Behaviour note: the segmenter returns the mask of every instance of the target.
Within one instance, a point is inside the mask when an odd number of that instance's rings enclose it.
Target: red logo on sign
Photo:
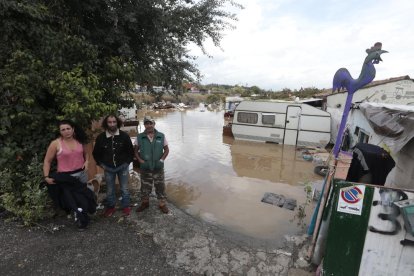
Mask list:
[[[362,191],[357,187],[354,187],[348,190],[342,190],[341,192],[341,196],[344,201],[351,204],[354,204],[360,201],[363,197]]]

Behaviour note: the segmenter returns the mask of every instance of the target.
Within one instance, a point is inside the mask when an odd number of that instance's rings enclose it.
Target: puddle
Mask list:
[[[311,162],[303,160],[301,153],[292,146],[233,140],[233,138],[222,136],[223,116],[223,111],[209,111],[201,112],[197,109],[182,112],[174,111],[146,112],[156,119],[156,128],[165,134],[169,144],[170,152],[166,162],[166,186],[168,198],[178,207],[195,216],[209,222],[252,237],[264,239],[281,239],[282,235],[298,233],[302,230],[295,218],[298,212],[298,207],[293,211],[261,202],[263,195],[267,192],[283,195],[287,198],[296,199],[298,206],[306,201],[306,194],[304,190],[304,183],[323,179],[313,172],[313,166]],[[312,207],[307,206],[306,211],[305,223],[309,223]],[[140,114],[140,120],[144,114]]]

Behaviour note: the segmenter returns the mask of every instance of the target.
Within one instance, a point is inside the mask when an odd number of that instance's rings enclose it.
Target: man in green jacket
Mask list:
[[[157,197],[159,201],[159,208],[164,213],[168,213],[169,211],[166,205],[165,185],[164,174],[164,161],[169,153],[169,149],[167,141],[164,134],[155,129],[155,122],[153,118],[149,116],[144,116],[144,123],[145,131],[137,136],[135,155],[140,164],[141,178],[141,205],[138,207],[137,212],[141,212],[149,207],[149,196],[152,190],[154,184]]]

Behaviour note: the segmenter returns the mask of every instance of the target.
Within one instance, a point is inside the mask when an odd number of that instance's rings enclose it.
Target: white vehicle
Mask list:
[[[232,117],[234,115],[234,111],[238,104],[244,100],[242,97],[236,96],[232,96],[230,97],[226,97],[225,100],[225,115]]]
[[[331,126],[330,122],[331,118],[329,113],[304,103],[284,101],[242,101],[236,108],[232,126],[232,132],[235,139],[268,142],[299,146],[325,147],[330,141]]]
[[[137,118],[138,110],[138,109],[135,103],[134,103],[132,107],[126,108],[122,108],[119,110],[120,116],[124,124],[124,126],[137,126],[139,123]]]

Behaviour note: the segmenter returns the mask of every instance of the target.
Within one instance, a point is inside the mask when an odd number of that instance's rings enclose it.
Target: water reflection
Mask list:
[[[155,118],[157,129],[165,134],[170,146],[170,154],[166,161],[166,187],[169,200],[189,213],[207,221],[250,236],[266,239],[280,239],[283,235],[299,231],[296,223],[291,221],[296,212],[260,202],[265,192],[270,192],[283,195],[297,200],[299,204],[304,203],[306,198],[302,183],[321,178],[313,174],[313,167],[311,163],[303,160],[301,156],[294,147],[234,140],[230,137],[222,136],[223,116],[223,111],[201,111],[197,108],[181,112],[177,111],[145,112]],[[144,114],[140,114],[141,120]]]
[[[231,150],[233,168],[236,172],[238,176],[244,176],[277,182],[287,183],[293,185],[313,180],[318,177],[314,175],[312,168],[310,169],[309,162],[304,161],[300,152],[297,151],[294,146],[283,145],[276,145],[237,140],[232,143]]]
[[[173,185],[169,185],[166,187],[166,191],[169,197],[175,199],[175,202],[179,202],[181,207],[182,206],[188,206],[192,205],[193,201],[198,198],[201,194],[201,193],[197,188],[196,186],[190,186],[185,183],[174,183]]]

